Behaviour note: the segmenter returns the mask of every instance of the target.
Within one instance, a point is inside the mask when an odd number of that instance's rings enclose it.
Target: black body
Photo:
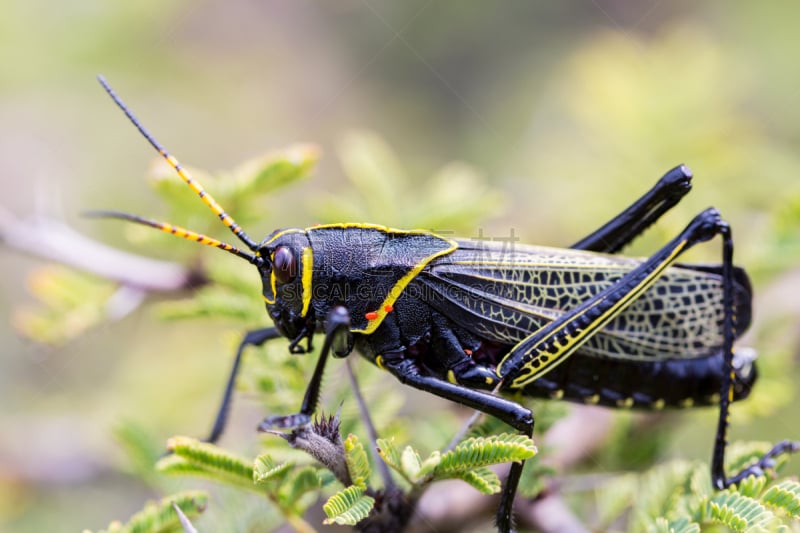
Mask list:
[[[512,390],[528,395],[625,408],[720,406],[711,470],[713,485],[721,489],[774,466],[774,456],[799,449],[800,444],[783,440],[756,463],[731,476],[725,474],[724,461],[730,402],[747,396],[756,376],[753,351],[732,347],[751,320],[751,288],[744,271],[733,266],[733,242],[729,226],[713,208],[700,212],[680,234],[647,259],[613,256],[689,192],[692,175],[683,164],[667,172],[652,189],[603,226],[566,250],[521,246],[508,250],[490,244],[451,240],[426,231],[402,231],[366,224],[342,224],[277,231],[260,243],[253,241],[182,166],[152,137],[102,78],[101,84],[148,141],[251,252],[176,226],[118,212],[102,214],[135,222],[236,254],[256,266],[263,281],[263,298],[275,326],[247,333],[240,345],[209,440],[214,442],[223,431],[243,350],[284,335],[293,353],[309,350],[315,333],[324,333],[324,342],[299,414],[266,418],[259,428],[294,427],[308,422],[316,409],[326,362],[331,353],[342,358],[356,349],[404,383],[499,418],[523,434],[533,436],[534,416],[528,408],[487,391]],[[719,236],[723,239],[721,265],[680,265],[675,262],[686,249]],[[497,527],[504,533],[511,530],[512,506],[523,464],[512,463],[497,514]]]

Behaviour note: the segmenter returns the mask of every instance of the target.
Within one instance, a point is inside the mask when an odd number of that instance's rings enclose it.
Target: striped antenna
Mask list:
[[[250,250],[254,251],[258,250],[258,244],[250,238],[231,216],[227,214],[211,195],[204,190],[200,183],[193,179],[187,170],[183,168],[179,162],[161,146],[159,142],[150,134],[110,86],[102,75],[97,75],[98,80],[108,94],[139,131],[177,173],[181,178],[221,220]],[[150,225],[148,221],[143,223]]]
[[[261,257],[241,250],[229,244],[193,231],[171,224],[151,220],[135,215],[117,211],[88,211],[83,215],[94,218],[111,218],[124,220],[151,227],[187,240],[218,248],[245,259],[250,262],[257,265],[263,261]]]

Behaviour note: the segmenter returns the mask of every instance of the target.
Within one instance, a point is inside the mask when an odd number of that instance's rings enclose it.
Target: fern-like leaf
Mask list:
[[[402,455],[399,449],[395,445],[393,439],[376,439],[377,449],[380,456],[388,466],[403,476],[409,483],[413,484],[415,480],[409,477],[404,470],[402,463]]]
[[[234,170],[237,186],[237,193],[247,195],[268,193],[307,176],[315,166],[320,156],[320,151],[317,146],[305,144],[295,144],[276,152],[271,152],[244,162]]]
[[[172,507],[178,517],[180,523],[185,533],[198,533],[197,529],[194,526],[191,521],[186,515],[180,507],[173,500]]]
[[[442,455],[439,463],[434,470],[434,479],[441,479],[457,477],[463,472],[476,468],[502,463],[525,460],[536,455],[536,448],[532,440],[524,435],[508,434],[504,433],[496,436],[471,438],[461,442],[452,450]]]
[[[765,476],[759,476],[751,475],[741,481],[736,486],[736,491],[740,494],[752,498],[758,498],[765,486],[767,481]]]
[[[497,475],[491,470],[485,467],[481,467],[463,473],[458,477],[475,488],[480,492],[484,494],[494,494],[500,492],[501,488],[501,482]]]
[[[344,446],[346,454],[346,460],[349,473],[354,485],[359,486],[365,490],[370,476],[370,467],[367,455],[362,444],[354,434],[349,434],[347,438],[344,442]]]
[[[649,533],[701,533],[701,526],[697,523],[690,520],[684,517],[671,522],[665,518],[659,516],[649,530]]]
[[[415,479],[418,480],[424,479],[432,475],[436,468],[440,464],[442,455],[439,451],[433,451],[429,457],[423,461],[421,463]]]
[[[665,463],[653,468],[643,476],[638,489],[638,494],[634,502],[634,508],[632,526],[632,530],[645,530],[652,526],[654,517],[663,517],[669,520],[676,518],[681,508],[683,497],[686,493],[686,488],[692,481],[695,470],[705,466],[685,461],[677,460]]]
[[[324,520],[324,524],[354,525],[368,516],[374,505],[374,500],[371,496],[364,495],[364,491],[361,487],[355,486],[351,486],[335,494],[324,504],[323,508],[328,518]]]
[[[639,490],[638,476],[631,474],[627,475],[615,476],[602,486],[602,490],[598,490],[597,501],[598,519],[602,529],[608,529],[608,526],[620,517],[624,511],[630,507],[636,501],[635,498]],[[526,462],[526,471],[529,465]]]
[[[281,486],[280,491],[278,496],[285,507],[293,508],[298,510],[304,506],[297,504],[302,496],[321,487],[321,483],[315,467],[307,466],[294,471],[290,474]]]
[[[140,511],[131,517],[127,523],[123,524],[116,522],[110,524],[106,532],[111,533],[164,533],[182,529],[180,518],[175,511],[173,504],[177,506],[187,517],[196,516],[206,509],[208,496],[204,491],[186,491],[166,497],[158,502],[150,502]]]
[[[764,528],[773,521],[774,515],[761,504],[752,498],[740,494],[730,489],[719,493],[709,501],[708,510],[708,515],[711,520],[721,523],[736,531],[757,531]]]
[[[191,438],[178,436],[169,439],[167,446],[174,454],[206,472],[209,476],[224,481],[229,481],[250,488],[254,488],[253,481],[254,471],[252,461],[247,460],[217,446]],[[186,467],[186,473],[190,473],[190,469]]]
[[[287,473],[295,464],[291,462],[275,463],[269,455],[265,454],[256,458],[253,468],[253,482],[257,485],[261,485],[272,482],[278,483],[284,479]]]
[[[50,265],[32,272],[27,282],[28,288],[41,303],[37,308],[16,310],[12,320],[16,329],[24,335],[39,342],[55,346],[63,344],[75,338],[108,319],[107,312],[107,303],[116,289],[115,284],[57,265]]]
[[[781,509],[789,515],[793,517],[800,517],[800,482],[793,480],[784,480],[768,489],[761,499],[762,502],[768,506]]]
[[[400,464],[402,471],[405,476],[413,481],[416,481],[420,472],[422,461],[417,451],[412,446],[406,446],[401,455],[400,460]]]

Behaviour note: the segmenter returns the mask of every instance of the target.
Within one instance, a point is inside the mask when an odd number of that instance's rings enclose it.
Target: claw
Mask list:
[[[310,415],[299,413],[296,414],[279,416],[273,416],[265,418],[258,427],[258,431],[262,432],[266,432],[273,429],[293,429],[308,424],[311,420]]]

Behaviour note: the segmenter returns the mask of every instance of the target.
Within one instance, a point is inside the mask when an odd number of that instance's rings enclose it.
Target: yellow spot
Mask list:
[[[598,403],[600,398],[598,394],[595,394],[584,398],[584,402],[590,405],[594,405]]]
[[[651,407],[656,410],[660,410],[664,408],[665,406],[665,401],[662,399],[657,399],[652,403]]]
[[[633,406],[634,402],[633,398],[629,397],[627,398],[621,399],[616,402],[618,407],[623,408],[630,408]]]
[[[447,375],[447,379],[450,383],[454,384],[458,384],[454,373],[452,370],[448,370]]]
[[[375,363],[378,368],[382,370],[385,370],[385,368],[383,364],[383,357],[380,355],[378,355],[375,359]]]
[[[715,404],[719,403],[721,398],[719,393],[715,393],[710,396],[709,397],[709,403]]]
[[[487,385],[491,385],[494,383],[494,379],[490,376],[486,376],[485,381],[485,382]]]
[[[564,397],[564,392],[561,388],[556,390],[550,392],[550,398],[558,400]]]
[[[687,408],[691,408],[694,404],[694,399],[692,398],[686,398],[679,403],[680,407]]]

